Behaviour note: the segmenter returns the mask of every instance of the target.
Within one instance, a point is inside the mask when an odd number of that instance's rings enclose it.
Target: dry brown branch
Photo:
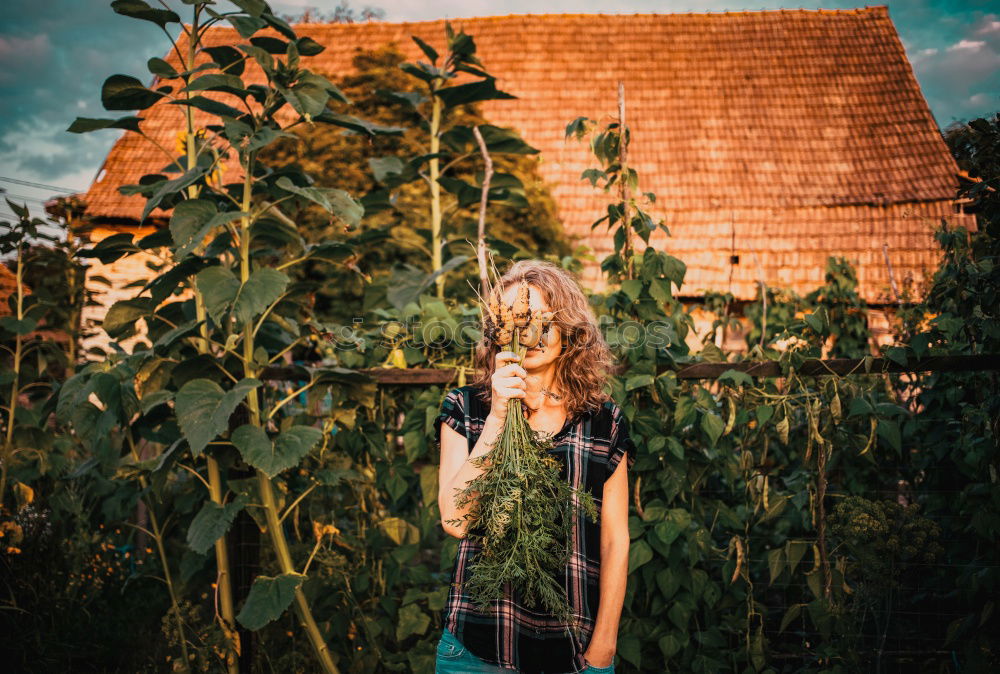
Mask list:
[[[490,285],[487,267],[485,236],[485,223],[489,189],[493,173],[493,162],[478,126],[474,126],[472,130],[484,160],[484,173],[482,186],[478,219],[477,255],[481,287],[480,292],[483,297],[487,297]]]

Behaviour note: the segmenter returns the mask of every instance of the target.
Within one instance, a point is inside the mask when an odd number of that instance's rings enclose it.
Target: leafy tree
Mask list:
[[[385,13],[383,9],[367,5],[358,10],[346,0],[342,0],[331,10],[326,12],[318,10],[315,6],[306,7],[300,12],[296,14],[279,14],[281,18],[289,24],[302,23],[355,23],[365,21],[380,20],[385,18]]]

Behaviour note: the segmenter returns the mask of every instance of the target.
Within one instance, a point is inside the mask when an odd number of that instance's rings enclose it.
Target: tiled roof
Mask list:
[[[15,295],[17,286],[15,273],[10,270],[6,264],[0,262],[0,316],[4,316],[11,315],[12,313],[8,300],[12,295]]]
[[[930,231],[941,215],[951,215],[957,171],[923,97],[885,6],[851,10],[793,10],[690,14],[600,15],[519,15],[451,20],[452,25],[474,36],[480,57],[504,89],[519,98],[483,103],[483,113],[493,124],[512,127],[541,152],[540,171],[551,187],[564,226],[601,254],[611,246],[603,226],[591,232],[590,224],[603,214],[608,198],[579,178],[582,171],[594,165],[583,143],[563,140],[565,124],[580,115],[608,121],[616,114],[617,80],[625,82],[629,126],[634,130],[630,162],[640,173],[642,190],[658,194],[653,213],[666,219],[674,237],[653,239],[689,264],[685,295],[708,287],[752,298],[758,271],[752,256],[756,253],[765,282],[805,292],[821,280],[827,255],[845,255],[858,263],[865,296],[874,300],[889,283],[881,249],[886,242],[898,278],[934,266],[938,253]],[[350,72],[354,53],[393,42],[412,60],[424,58],[409,37],[414,34],[444,52],[444,20],[412,23],[304,24],[295,28],[328,48],[322,54],[304,60],[306,66],[334,77]],[[119,195],[115,187],[161,168],[167,160],[151,143],[129,132],[115,144],[104,164],[105,175],[87,194],[91,214],[123,222],[139,217],[144,199]],[[143,114],[145,131],[170,149],[181,118],[178,106],[159,105]],[[209,32],[208,43],[231,43],[239,39],[233,30],[218,28]],[[584,276],[589,285],[599,287],[600,270],[592,265]],[[730,268],[732,254],[740,256],[739,266]]]

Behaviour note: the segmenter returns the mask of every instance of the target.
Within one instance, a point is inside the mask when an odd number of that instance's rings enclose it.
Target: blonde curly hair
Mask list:
[[[562,350],[556,361],[555,387],[564,395],[568,419],[589,411],[595,411],[610,398],[605,388],[613,362],[612,352],[600,331],[596,317],[576,279],[570,272],[550,262],[541,260],[519,260],[494,284],[500,292],[523,281],[536,288],[555,315],[553,321],[559,328],[562,341]],[[477,344],[475,352],[476,377],[473,384],[481,390],[481,394],[488,403],[492,392],[491,379],[496,367],[495,356],[502,348],[484,339]]]

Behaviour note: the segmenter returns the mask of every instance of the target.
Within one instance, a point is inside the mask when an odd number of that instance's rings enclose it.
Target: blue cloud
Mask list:
[[[0,159],[4,175],[85,189],[119,133],[112,131],[78,136],[64,131],[77,116],[101,117],[106,115],[100,102],[100,86],[109,75],[122,71],[143,77],[147,58],[163,54],[169,45],[165,35],[155,25],[122,17],[111,11],[108,0],[8,0],[0,33],[0,86]]]

